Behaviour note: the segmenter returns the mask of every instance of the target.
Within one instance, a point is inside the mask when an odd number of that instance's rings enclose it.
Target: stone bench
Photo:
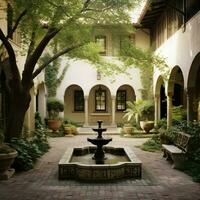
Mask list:
[[[175,141],[174,145],[162,144],[163,156],[164,157],[168,160],[174,161],[173,162],[173,168],[182,168],[187,158],[186,154],[188,151],[188,147],[191,136],[188,134],[180,132],[179,134],[178,132],[176,143]]]

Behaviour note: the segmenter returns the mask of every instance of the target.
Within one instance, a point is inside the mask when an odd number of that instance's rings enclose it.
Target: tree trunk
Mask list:
[[[10,142],[11,139],[14,138],[19,138],[22,136],[22,132],[25,115],[27,110],[28,110],[30,103],[31,100],[30,89],[29,87],[25,88],[20,87],[22,86],[17,85],[13,87],[11,87],[11,89],[8,95],[8,101],[9,103],[7,120],[5,134],[5,141]]]
[[[20,138],[22,135],[22,131],[25,115],[30,103],[31,97],[30,99],[27,95],[26,97],[14,96],[16,97],[12,98],[9,105],[10,105],[8,115],[8,119],[5,136],[5,139],[8,143],[13,137],[17,138]]]

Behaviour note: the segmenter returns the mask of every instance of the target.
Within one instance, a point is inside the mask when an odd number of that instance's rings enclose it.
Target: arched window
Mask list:
[[[106,111],[106,90],[104,90],[100,87],[99,86],[98,90],[95,91],[95,110],[98,111]]]

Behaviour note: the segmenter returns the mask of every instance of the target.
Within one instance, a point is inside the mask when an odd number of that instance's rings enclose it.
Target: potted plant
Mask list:
[[[48,125],[49,129],[53,130],[55,132],[60,128],[61,124],[61,119],[59,117],[59,113],[64,111],[64,107],[63,103],[59,100],[55,98],[49,98],[47,101],[47,109],[49,118],[48,119]]]
[[[138,100],[136,101],[132,101],[134,102],[128,101],[127,104],[127,109],[125,111],[125,116],[124,114],[123,118],[126,118],[128,122],[134,121],[136,122],[136,126],[139,126],[139,118],[141,114],[141,112],[142,100]],[[130,134],[133,133],[134,129],[134,128],[131,123],[129,123],[124,125],[123,130],[126,134]]]
[[[132,102],[128,101],[127,104],[126,114],[122,117],[127,118],[127,121],[129,121],[133,119],[135,120],[137,126],[140,126],[147,134],[154,126],[154,121],[150,120],[152,118],[154,110],[154,106],[152,101],[146,100],[140,100],[142,99],[135,101]]]
[[[0,132],[0,180],[4,180],[9,178],[13,175],[15,171],[14,169],[10,169],[10,167],[14,161],[17,155],[17,151],[6,144],[4,142],[3,144],[4,136],[2,132]]]
[[[144,100],[142,106],[141,105],[140,121],[140,125],[143,130],[147,133],[149,133],[151,129],[155,128],[154,127],[153,115],[154,111],[154,105],[152,101],[148,100]]]
[[[77,134],[77,129],[75,125],[68,123],[69,124],[65,124],[63,125],[64,129],[64,133],[67,135],[72,135],[72,136]]]

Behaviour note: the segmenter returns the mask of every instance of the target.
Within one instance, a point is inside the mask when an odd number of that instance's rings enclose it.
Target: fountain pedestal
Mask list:
[[[106,159],[105,154],[103,148],[103,146],[107,144],[111,141],[112,141],[112,138],[104,138],[102,137],[102,133],[106,131],[108,129],[101,127],[102,121],[98,120],[100,121],[97,121],[98,125],[98,128],[95,128],[92,130],[98,133],[98,136],[95,138],[87,138],[88,141],[97,146],[96,149],[95,153],[93,157],[93,158],[96,162],[96,164],[103,164],[105,159]]]

